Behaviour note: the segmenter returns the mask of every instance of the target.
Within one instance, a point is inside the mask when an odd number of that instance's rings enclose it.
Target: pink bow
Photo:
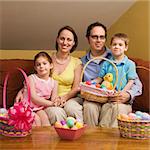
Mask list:
[[[29,105],[25,103],[21,102],[17,102],[19,103],[15,103],[13,107],[9,108],[8,113],[9,117],[8,124],[12,126],[14,126],[15,129],[23,130],[24,131],[28,131],[32,128],[32,124],[34,120],[34,115]]]

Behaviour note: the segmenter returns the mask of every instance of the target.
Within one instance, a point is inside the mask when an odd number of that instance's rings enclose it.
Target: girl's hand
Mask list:
[[[61,96],[60,99],[60,107],[64,107],[66,103],[67,99],[66,100],[66,96]]]
[[[60,104],[61,98],[62,97],[58,97],[54,99],[53,102],[54,106],[56,107],[60,106],[61,102]]]

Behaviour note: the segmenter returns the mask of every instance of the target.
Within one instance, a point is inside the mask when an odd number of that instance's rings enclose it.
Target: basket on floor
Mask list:
[[[16,137],[24,137],[30,134],[31,134],[32,126],[32,124],[34,120],[34,116],[32,110],[29,105],[30,103],[30,91],[29,82],[26,74],[21,68],[17,68],[23,75],[24,76],[27,88],[28,94],[27,102],[18,102],[14,103],[14,105],[7,110],[6,109],[6,88],[9,75],[9,73],[5,76],[3,92],[3,108],[0,109],[0,134],[5,135],[3,136]]]
[[[117,118],[118,122],[118,126],[120,133],[121,136],[126,138],[141,139],[149,139],[150,137],[150,120],[139,120],[141,119],[134,120],[134,119],[132,120],[122,119],[119,114]],[[135,68],[139,69],[143,69],[150,72],[150,69],[147,68],[142,66],[138,66]]]
[[[117,84],[118,80],[118,70],[116,66],[113,62],[106,58],[102,57],[96,57],[90,60],[84,65],[81,75],[80,82],[81,80],[80,85],[81,91],[80,93],[81,97],[85,99],[85,100],[98,102],[101,103],[106,103],[108,101],[108,97],[113,95],[114,94],[114,90]],[[116,72],[116,79],[112,90],[107,90],[102,88],[98,88],[94,86],[96,85],[89,85],[84,82],[82,82],[83,78],[84,72],[89,63],[90,63],[95,60],[99,60],[97,59],[108,61],[114,68]]]

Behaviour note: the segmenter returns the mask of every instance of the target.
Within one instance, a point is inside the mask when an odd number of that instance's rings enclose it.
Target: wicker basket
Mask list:
[[[81,91],[80,93],[81,97],[85,99],[85,100],[98,102],[101,103],[106,103],[108,101],[108,97],[113,95],[114,91],[115,88],[118,81],[118,70],[116,66],[113,62],[106,58],[102,57],[96,57],[92,59],[86,63],[82,71],[80,81],[81,81],[80,84]],[[97,88],[93,86],[87,85],[83,82],[82,81],[84,73],[85,70],[88,64],[95,60],[97,60],[98,59],[107,61],[112,64],[112,65],[115,69],[116,73],[116,80],[112,90],[108,90],[100,88]]]
[[[150,138],[150,120],[123,120],[120,116],[119,114],[117,118],[118,122],[118,126],[120,133],[121,136],[126,138],[141,139],[146,139]],[[146,70],[150,72],[150,69],[147,68],[142,66],[138,66],[135,68],[139,69],[143,69]]]
[[[28,100],[27,98],[28,103],[22,102],[14,103],[14,106],[9,108],[7,111],[8,112],[6,116],[1,116],[0,119],[0,134],[5,135],[3,136],[16,137],[24,137],[30,134],[31,134],[32,126],[32,124],[34,120],[34,116],[32,110],[29,105],[30,101],[30,89],[27,76],[25,72],[20,68],[17,68],[23,75],[25,78],[26,83],[27,87],[28,95]],[[5,77],[4,83],[3,94],[3,109],[7,110],[6,109],[6,88],[9,75],[8,73]]]
[[[88,125],[85,125],[81,128],[77,129],[73,129],[59,128],[54,126],[55,129],[57,133],[61,139],[72,140],[74,140],[80,138],[84,133],[87,126]]]
[[[123,120],[118,117],[118,126],[120,133],[121,136],[126,138],[141,139],[146,139],[150,138],[150,120],[130,120],[126,121],[128,120]]]

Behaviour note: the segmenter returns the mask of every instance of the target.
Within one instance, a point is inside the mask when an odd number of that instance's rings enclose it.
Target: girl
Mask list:
[[[44,109],[45,108],[52,106],[55,106],[56,103],[53,101],[56,99],[57,95],[57,82],[50,77],[50,71],[53,67],[52,60],[50,56],[45,52],[41,52],[37,54],[34,59],[34,68],[36,72],[35,74],[32,74],[28,76],[29,81],[30,85],[31,93],[31,107],[35,113],[35,126],[49,126],[50,124],[48,117]],[[24,100],[27,96],[27,93],[26,86],[24,86],[23,90],[23,94]]]

